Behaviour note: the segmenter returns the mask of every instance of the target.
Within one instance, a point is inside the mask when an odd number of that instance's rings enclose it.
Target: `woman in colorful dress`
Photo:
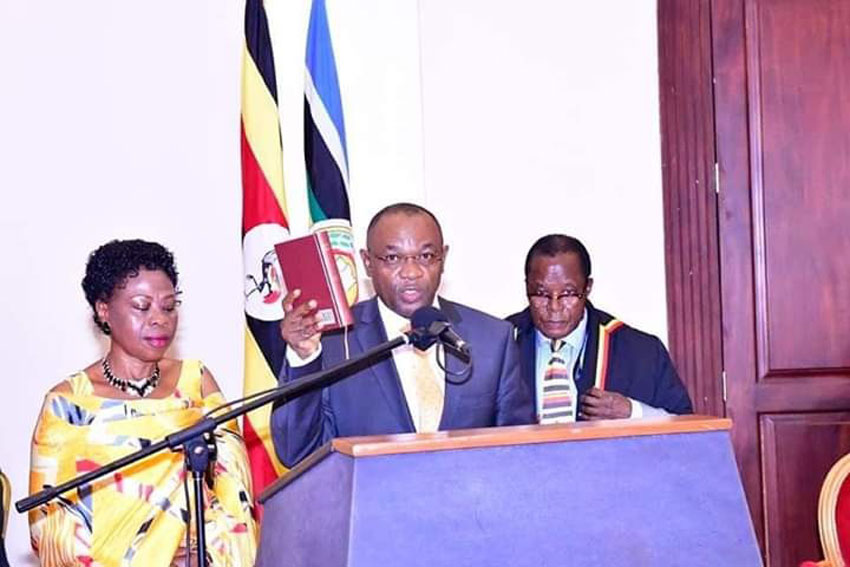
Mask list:
[[[55,386],[46,397],[33,437],[30,483],[31,493],[66,481],[137,450],[199,420],[203,414],[225,401],[211,373],[197,360],[179,360],[165,357],[177,331],[179,296],[173,255],[160,244],[139,240],[111,241],[91,253],[82,284],[97,327],[110,338],[109,350],[100,359]],[[30,512],[31,541],[43,567],[194,565],[194,530],[186,537],[187,524],[192,515],[187,504],[183,454],[164,451],[105,476]],[[217,458],[212,468],[213,488],[205,487],[205,527],[208,565],[240,567],[253,565],[256,552],[256,526],[253,520],[249,464],[236,422],[216,430]]]

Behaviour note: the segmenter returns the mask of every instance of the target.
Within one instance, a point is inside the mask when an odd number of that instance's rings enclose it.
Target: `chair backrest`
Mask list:
[[[0,497],[2,497],[2,518],[0,518],[0,537],[5,538],[11,504],[11,489],[8,477],[0,469]]]
[[[826,477],[822,486],[819,501],[819,525],[820,537],[825,557],[832,567],[844,567],[846,563],[844,557],[850,557],[850,480],[850,453],[837,461],[832,467]]]
[[[11,486],[8,478],[0,469],[0,496],[2,499],[2,515],[0,515],[0,521],[3,521],[0,525],[0,567],[9,567],[8,561],[5,548],[5,538],[11,504]]]

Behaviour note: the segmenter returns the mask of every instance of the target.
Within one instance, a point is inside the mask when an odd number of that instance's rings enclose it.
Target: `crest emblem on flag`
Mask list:
[[[358,282],[356,269],[354,240],[350,222],[345,219],[334,218],[316,222],[311,229],[314,233],[323,232],[327,233],[331,247],[331,251],[337,267],[348,304],[353,305],[358,299]]]
[[[273,321],[282,319],[283,315],[281,300],[285,292],[281,271],[274,245],[289,238],[288,231],[278,224],[262,224],[254,227],[246,233],[243,242],[245,310],[251,316],[264,321]]]

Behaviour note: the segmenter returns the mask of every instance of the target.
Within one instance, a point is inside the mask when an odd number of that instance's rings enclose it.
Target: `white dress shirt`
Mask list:
[[[393,361],[396,367],[410,415],[417,431],[421,430],[419,400],[414,372],[417,362],[415,357],[420,356],[412,350],[415,348],[411,345],[403,345],[392,350]],[[379,314],[389,341],[410,329],[410,320],[392,311],[379,297],[377,301]],[[445,373],[438,364],[436,355],[437,350],[436,343],[428,349],[425,354],[428,358],[436,380],[441,392],[445,395]],[[287,349],[286,356],[289,366],[295,368],[307,365],[318,358],[322,351],[320,342],[318,350],[303,360],[291,347]]]

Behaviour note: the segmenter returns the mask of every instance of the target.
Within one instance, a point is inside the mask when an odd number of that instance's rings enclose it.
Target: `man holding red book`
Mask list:
[[[426,209],[415,204],[399,203],[384,208],[373,217],[367,232],[367,249],[360,254],[377,296],[353,306],[354,325],[346,331],[321,332],[314,300],[293,306],[301,291],[292,289],[283,300],[285,316],[281,324],[281,334],[288,347],[285,363],[279,378],[282,384],[335,365],[410,330],[409,317],[420,307],[437,305],[456,332],[468,342],[471,360],[467,365],[448,351],[438,361],[436,345],[423,352],[406,345],[395,349],[391,355],[318,392],[311,393],[274,409],[271,422],[276,452],[283,463],[291,467],[333,437],[418,432],[534,423],[533,398],[519,375],[518,352],[509,323],[463,305],[436,297],[449,247],[444,245],[439,221]]]

